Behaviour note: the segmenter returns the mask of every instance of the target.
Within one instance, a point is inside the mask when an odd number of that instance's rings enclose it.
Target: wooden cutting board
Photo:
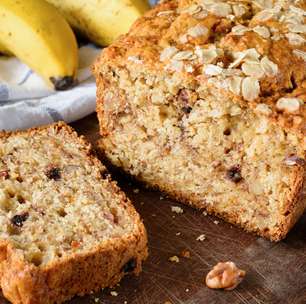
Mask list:
[[[100,293],[81,298],[76,298],[67,304],[77,304],[101,303],[106,304],[202,304],[258,304],[262,303],[299,304],[306,304],[306,213],[283,242],[273,243],[243,231],[214,217],[204,216],[201,212],[180,204],[164,197],[161,193],[148,190],[133,182],[126,176],[116,174],[112,176],[118,180],[121,187],[135,204],[136,208],[142,216],[148,232],[150,256],[144,265],[142,274],[138,278],[132,277],[127,277],[113,290],[106,289]],[[246,270],[247,274],[245,279],[238,288],[232,291],[217,291],[208,289],[204,283],[205,274],[218,262],[232,260],[241,268]],[[98,137],[98,125],[95,114],[73,124],[80,134],[84,134],[93,144]],[[184,211],[181,215],[171,212],[171,206],[181,206]],[[172,263],[167,259],[175,255],[179,257],[179,263]],[[191,258],[184,258],[180,256],[183,250],[188,250]],[[197,237],[203,233],[207,238],[203,241],[197,241]],[[0,304],[8,303],[2,299]]]

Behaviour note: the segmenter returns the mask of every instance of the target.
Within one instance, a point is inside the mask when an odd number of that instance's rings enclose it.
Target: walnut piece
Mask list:
[[[243,279],[246,273],[245,271],[238,268],[237,267],[233,262],[229,261],[227,262],[220,262],[216,265],[213,268],[207,275],[206,278],[206,283],[207,287],[214,289],[220,289],[231,290],[237,287]]]

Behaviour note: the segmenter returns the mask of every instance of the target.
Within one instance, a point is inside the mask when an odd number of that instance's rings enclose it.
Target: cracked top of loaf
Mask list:
[[[183,77],[189,78],[201,85],[216,88],[235,102],[252,108],[260,114],[269,116],[272,120],[304,137],[306,133],[306,116],[306,0],[233,0],[229,1],[215,0],[174,0],[164,1],[135,23],[128,34],[117,40],[114,44],[103,51],[101,56],[97,63],[96,68],[105,63],[117,66],[130,66],[147,70],[163,71],[169,74],[179,73]]]

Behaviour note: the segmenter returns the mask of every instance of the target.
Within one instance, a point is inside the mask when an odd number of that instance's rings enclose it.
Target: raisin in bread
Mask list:
[[[4,296],[15,304],[37,304],[60,303],[77,295],[83,295],[107,286],[113,286],[127,273],[140,273],[141,264],[147,255],[147,239],[145,229],[138,215],[127,198],[107,174],[105,168],[93,155],[89,144],[63,122],[45,127],[22,132],[0,133],[0,283]]]
[[[271,240],[282,240],[306,208],[302,193],[305,169],[306,66],[305,1],[247,0],[243,1],[193,0],[162,1],[163,2],[136,22],[128,33],[102,52],[93,69],[97,80],[97,105],[101,134],[100,146],[112,163],[152,186],[157,187],[181,201],[206,210]]]

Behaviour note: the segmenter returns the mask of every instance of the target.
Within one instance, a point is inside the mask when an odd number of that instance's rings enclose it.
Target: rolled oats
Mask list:
[[[302,102],[300,99],[296,98],[283,97],[277,100],[276,106],[278,110],[282,110],[286,112],[292,113],[298,111]]]
[[[264,26],[257,26],[253,28],[253,31],[259,35],[264,38],[269,38],[270,36],[270,32],[268,28]]]
[[[297,24],[289,23],[288,25],[287,23],[288,30],[293,33],[302,33],[306,34],[306,25],[302,24]]]
[[[198,20],[200,20],[206,18],[208,16],[208,12],[204,10],[203,10],[199,12],[194,14],[193,17]]]
[[[180,61],[183,60],[191,60],[196,59],[196,58],[195,54],[191,51],[181,51],[177,53],[171,58],[174,60]]]
[[[238,76],[234,76],[227,79],[228,83],[229,90],[234,94],[239,95],[241,94],[241,86],[242,80],[243,78]]]
[[[231,31],[232,31],[233,34],[238,35],[242,35],[251,30],[247,27],[243,25],[239,24],[238,25],[234,26]]]
[[[264,71],[259,63],[251,61],[247,61],[242,64],[241,68],[244,74],[248,76],[254,77],[258,79],[259,79],[264,76]]]
[[[170,10],[166,11],[161,11],[157,13],[157,16],[166,16],[174,13],[174,11]]]
[[[181,72],[184,70],[184,65],[183,61],[171,60],[170,63],[165,66],[165,69],[168,69],[172,71]]]
[[[239,52],[234,52],[233,55],[235,60],[229,66],[229,68],[234,68],[238,66],[243,62],[247,60],[249,61],[253,61],[258,62],[259,60],[260,55],[257,51],[256,49],[252,48]]]
[[[306,16],[306,12],[302,9],[292,5],[290,5],[289,8],[290,12],[291,10],[293,14],[302,16]]]
[[[305,44],[306,42],[306,41],[301,35],[294,33],[289,33],[285,34],[285,35],[291,45],[297,46],[303,44]]]
[[[302,51],[303,50],[299,50],[295,49],[297,50],[293,50],[293,54],[298,57],[302,59],[306,62],[306,52]]]
[[[196,46],[195,50],[195,54],[196,54],[198,58],[200,63],[211,63],[215,61],[215,60],[218,56],[218,52],[215,46],[211,47],[210,47],[207,49],[201,48],[198,46]]]
[[[222,2],[218,3],[214,3],[208,7],[209,12],[210,12],[215,15],[221,17],[226,17],[232,13],[232,8],[230,4]]]
[[[276,64],[270,60],[269,59],[267,56],[265,56],[261,59],[260,64],[262,69],[267,76],[275,76],[278,72],[278,68],[277,64]]]
[[[209,34],[208,33],[208,28],[202,25],[199,24],[191,28],[187,31],[187,35],[191,35],[190,36],[195,38],[198,37],[205,35]]]
[[[202,10],[201,6],[200,6],[196,4],[192,4],[194,5],[187,6],[187,7],[180,10],[179,9],[179,13],[186,13],[192,15],[198,13]]]
[[[188,38],[187,34],[183,34],[185,35],[181,35],[179,38],[179,42],[183,44],[187,43],[188,42]]]
[[[206,75],[213,76],[219,75],[222,73],[223,69],[220,67],[216,65],[210,64],[206,64],[208,65],[204,66],[204,72]]]
[[[168,47],[164,49],[163,50],[160,55],[160,61],[162,61],[162,62],[172,58],[179,50],[175,47],[171,46],[172,47]]]
[[[257,105],[255,109],[255,112],[266,115],[268,116],[272,114],[272,111],[269,105],[261,103],[257,104]]]
[[[247,77],[243,79],[242,84],[242,95],[244,98],[245,99],[249,101],[252,101],[258,97],[260,92],[260,87],[258,79],[257,79],[253,77]]]
[[[262,10],[253,17],[253,20],[260,21],[268,21],[268,20],[273,18],[274,17],[274,13],[270,10]]]
[[[246,13],[247,9],[245,8],[246,7],[240,4],[236,5],[233,5],[232,9],[233,9],[234,14],[236,17],[240,17],[244,15]]]
[[[273,1],[271,0],[254,0],[253,3],[256,6],[262,9],[269,9],[273,7]]]

